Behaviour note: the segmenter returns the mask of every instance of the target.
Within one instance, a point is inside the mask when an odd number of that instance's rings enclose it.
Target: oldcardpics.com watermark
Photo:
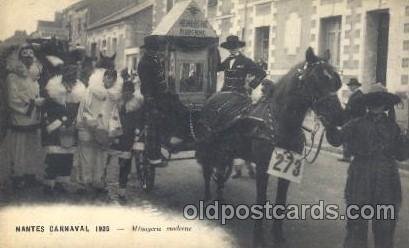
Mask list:
[[[251,205],[241,204],[235,206],[231,204],[221,204],[218,200],[210,204],[206,204],[201,200],[198,206],[193,204],[184,205],[183,213],[184,217],[189,220],[193,220],[197,219],[202,220],[206,219],[211,220],[220,220],[221,224],[226,224],[226,221],[234,219],[244,220],[249,219],[258,220],[262,219],[293,220],[305,220],[309,215],[312,220],[337,220],[352,219],[350,220],[363,219],[367,220],[376,219],[380,220],[391,219],[395,219],[395,205],[348,205],[342,215],[341,208],[335,204],[326,204],[321,199],[318,204],[298,204],[276,205],[272,204],[268,201],[263,205],[259,205],[255,204]]]

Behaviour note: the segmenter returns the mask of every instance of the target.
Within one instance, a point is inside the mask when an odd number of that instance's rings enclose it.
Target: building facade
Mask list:
[[[56,11],[54,21],[49,21],[39,20],[37,24],[37,28],[35,32],[30,35],[34,38],[50,38],[54,37],[58,39],[65,40],[69,39],[68,38],[68,31],[65,27],[63,23],[63,17],[62,13]]]
[[[88,27],[93,24],[108,16],[117,11],[135,3],[139,0],[114,0],[116,1],[108,0],[82,0],[74,4],[63,10],[63,20],[64,26],[68,31],[70,44],[73,46],[81,46],[85,47],[87,43]]]
[[[331,54],[331,62],[340,72],[344,82],[352,77],[356,77],[365,84],[379,82],[385,84],[391,92],[409,91],[409,0],[240,0],[208,0],[207,9],[208,17],[223,41],[228,34],[236,34],[246,41],[245,53],[256,60],[264,60],[268,65],[268,72],[272,78],[276,79],[287,72],[294,65],[304,59],[304,52],[310,45],[319,55],[328,49]]]
[[[143,40],[145,36],[150,34],[152,30],[153,1],[146,0],[126,7],[108,16],[93,24],[88,28],[87,51],[92,56],[98,56],[100,52],[108,56],[116,55],[115,61],[117,69],[122,69],[126,67],[130,70],[135,71],[140,56],[139,51],[139,47],[143,44]]]

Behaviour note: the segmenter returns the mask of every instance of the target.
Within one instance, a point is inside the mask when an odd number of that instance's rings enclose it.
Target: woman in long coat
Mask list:
[[[397,219],[402,198],[398,166],[396,160],[403,160],[409,157],[409,141],[402,133],[394,118],[387,114],[400,100],[398,96],[387,92],[380,84],[370,86],[367,93],[360,99],[362,104],[367,107],[367,112],[364,116],[351,120],[341,128],[327,128],[327,138],[329,143],[338,146],[346,142],[351,151],[353,158],[349,168],[345,191],[345,196],[347,207],[354,205],[361,207],[365,205],[375,206],[381,204],[393,206],[395,219],[391,218],[380,219],[372,218],[372,227],[376,248],[393,248],[393,238]],[[347,234],[344,243],[345,248],[363,248],[368,247],[368,220],[361,216],[357,219],[347,219]]]
[[[37,81],[40,73],[40,68],[35,61],[34,52],[30,45],[22,45],[17,53],[11,55],[7,62],[7,68],[9,72],[6,80],[8,95],[8,105],[10,116],[9,130],[7,139],[8,145],[8,153],[11,164],[12,175],[15,186],[21,186],[27,183],[31,183],[37,179],[42,179],[43,173],[43,159],[41,147],[40,132],[40,124],[41,120],[40,111],[40,106],[44,103],[44,99],[39,96],[39,86]]]

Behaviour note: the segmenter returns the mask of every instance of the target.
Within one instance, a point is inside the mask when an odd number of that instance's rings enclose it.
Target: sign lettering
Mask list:
[[[201,37],[205,37],[206,35],[205,30],[201,30],[191,29],[180,28],[180,32],[179,30],[180,35],[187,36]]]

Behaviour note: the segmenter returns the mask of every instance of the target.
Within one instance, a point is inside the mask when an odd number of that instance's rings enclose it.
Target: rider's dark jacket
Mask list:
[[[248,85],[253,89],[257,87],[260,83],[262,79],[266,76],[266,72],[263,69],[250,59],[243,55],[240,53],[234,57],[230,56],[218,65],[218,71],[224,71],[224,84],[221,91],[231,91],[246,92],[245,86],[245,82],[247,75],[253,75],[254,79]],[[235,61],[230,68],[230,62],[233,58]]]

